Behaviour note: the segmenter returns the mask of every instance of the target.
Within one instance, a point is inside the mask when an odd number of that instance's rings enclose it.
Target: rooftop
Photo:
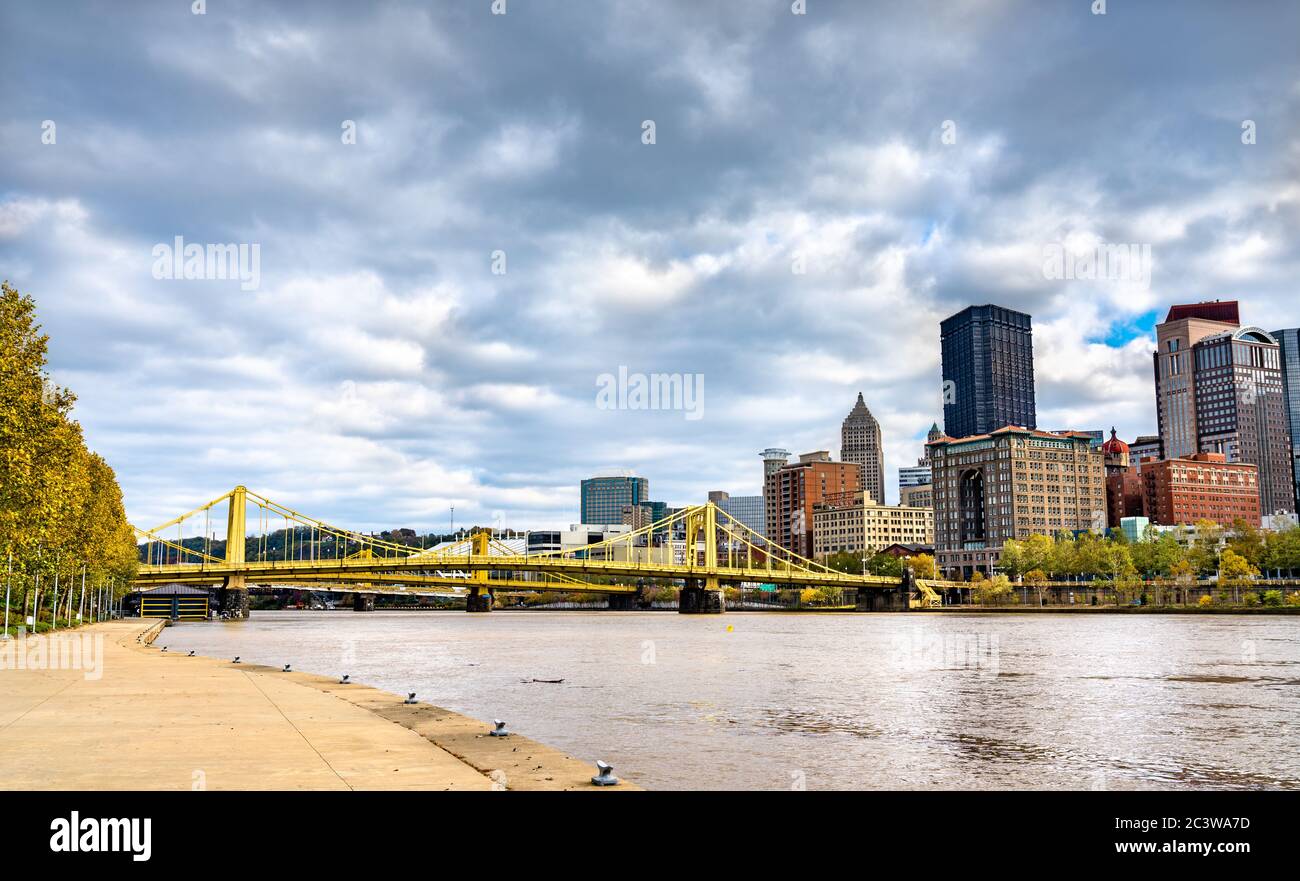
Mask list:
[[[1236,325],[1240,323],[1238,301],[1234,300],[1221,301],[1217,300],[1188,304],[1172,305],[1165,320],[1166,323],[1190,318],[1195,318],[1232,324]]]

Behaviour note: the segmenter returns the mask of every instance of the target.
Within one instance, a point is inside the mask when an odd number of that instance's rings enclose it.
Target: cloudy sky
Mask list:
[[[1153,432],[1152,327],[1171,302],[1240,297],[1246,321],[1272,329],[1300,324],[1300,14],[1297,4],[1108,0],[1106,15],[1092,15],[1091,0],[878,3],[807,0],[806,15],[792,15],[790,1],[508,0],[505,15],[492,15],[491,2],[280,4],[208,0],[203,16],[175,2],[3,4],[0,16],[0,274],[37,298],[56,379],[74,389],[88,440],[118,471],[132,519],[149,526],[243,483],[284,503],[354,528],[445,528],[453,504],[458,525],[498,518],[522,528],[575,522],[579,478],[619,468],[649,477],[652,496],[676,505],[701,501],[709,489],[758,493],[763,447],[838,450],[839,424],[861,390],[883,427],[891,502],[897,468],[914,462],[931,421],[942,418],[938,321],[970,303],[996,302],[1034,315],[1039,427]],[[597,378],[619,370],[704,375],[703,415],[597,407]],[[258,244],[261,282],[155,279],[154,246],[185,242]],[[1085,255],[1104,242],[1151,246],[1150,279],[1048,279],[1043,257],[1054,244]]]

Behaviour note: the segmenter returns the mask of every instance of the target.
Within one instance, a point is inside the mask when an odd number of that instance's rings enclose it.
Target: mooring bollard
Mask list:
[[[168,650],[168,646],[164,645],[161,650],[163,652],[167,652]]]
[[[411,691],[403,703],[408,705],[417,703],[416,699],[416,693]]]
[[[291,670],[291,665],[289,664],[285,664],[283,668],[283,672],[290,672]]]
[[[187,657],[193,657],[195,656],[195,652],[194,650],[190,650],[187,655]]]
[[[348,674],[344,674],[340,680],[339,679],[339,684],[350,684],[350,677]]]
[[[236,656],[231,663],[235,664],[239,664],[240,662],[240,656]]]
[[[506,725],[505,721],[499,720],[494,720],[494,729],[489,731],[489,736],[500,737],[506,737],[510,735],[510,732],[506,729]]]
[[[598,760],[596,764],[599,774],[591,778],[592,784],[600,786],[608,786],[620,784],[619,778],[613,775],[613,767],[606,762]]]

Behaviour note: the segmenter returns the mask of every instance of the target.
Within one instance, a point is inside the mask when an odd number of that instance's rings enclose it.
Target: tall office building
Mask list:
[[[1273,332],[1273,336],[1277,339],[1280,346],[1282,358],[1285,404],[1286,403],[1292,448],[1293,472],[1297,510],[1300,510],[1300,329],[1293,328]]]
[[[960,438],[989,433],[1010,425],[1035,430],[1036,419],[1031,316],[995,305],[970,306],[941,322],[941,337],[945,430],[947,436]]]
[[[885,485],[880,425],[865,404],[863,396],[860,392],[855,404],[842,424],[841,439],[841,461],[858,465],[862,470],[861,487],[867,491],[878,504],[885,504]]]
[[[1260,508],[1264,516],[1296,511],[1290,424],[1284,389],[1281,349],[1275,337],[1258,327],[1243,327],[1203,338],[1192,347],[1192,369],[1198,452],[1223,454],[1227,462],[1257,465]]]
[[[1193,368],[1190,351],[1194,345],[1204,338],[1236,329],[1239,325],[1238,301],[1215,301],[1171,306],[1164,323],[1157,325],[1157,350],[1153,355],[1156,388],[1157,410],[1162,459],[1190,456],[1200,451],[1197,425]]]
[[[814,552],[814,508],[831,494],[860,491],[861,468],[851,463],[833,462],[827,450],[800,455],[799,460],[767,473],[765,481],[766,528],[765,533],[768,540],[810,559]]]
[[[987,435],[959,438],[944,437],[929,443],[934,475],[933,492],[937,565],[944,574],[966,578],[976,570],[991,574],[997,566],[1004,543],[1010,539],[1024,540],[1033,534],[1054,535],[1061,531],[1099,530],[1105,526],[1104,454],[1088,434],[1073,432],[1061,434],[1006,427]]]
[[[580,484],[580,518],[582,524],[622,524],[625,507],[634,507],[649,503],[648,479],[629,475],[599,476],[582,480]]]

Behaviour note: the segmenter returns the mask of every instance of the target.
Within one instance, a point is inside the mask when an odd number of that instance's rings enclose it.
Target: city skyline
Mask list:
[[[284,13],[241,3],[208,10],[7,8],[9,101],[0,117],[0,263],[11,283],[36,297],[56,380],[75,389],[88,444],[116,467],[131,518],[147,526],[242,483],[354,528],[438,530],[455,521],[544,528],[578,521],[577,481],[619,466],[651,479],[654,499],[684,505],[717,488],[746,497],[761,491],[756,449],[835,450],[846,403],[862,390],[882,428],[887,486],[921,454],[928,426],[942,415],[937,322],[970,304],[993,302],[1034,315],[1038,425],[1089,430],[1115,426],[1126,440],[1157,431],[1150,374],[1155,324],[1168,304],[1238,298],[1245,325],[1295,327],[1294,280],[1300,272],[1296,138],[1300,77],[1285,63],[1297,11],[1281,7],[1269,20],[1224,19],[1191,5],[1175,17],[1196,58],[1168,47],[1169,13],[1147,9],[1071,18],[1030,6],[990,4],[973,14],[942,5],[852,17],[849,6],[819,1],[802,20],[748,3],[703,10],[686,3],[579,12],[562,4],[518,4],[503,18],[396,3],[375,19],[343,6]],[[259,284],[152,277],[157,245],[186,242],[259,244]],[[620,371],[705,377],[700,419],[672,410],[601,410],[598,379]],[[1109,242],[1151,245],[1150,272],[1125,280],[1049,277],[1043,255],[1055,244],[1082,252]],[[914,52],[935,26],[947,36],[941,58]],[[73,38],[72,15],[104,38],[89,46]],[[561,58],[537,48],[573,40],[587,48]],[[1142,65],[1146,87],[1134,94],[1123,64]],[[336,59],[367,75],[346,89]],[[644,120],[656,122],[655,144],[642,143]],[[1243,120],[1257,126],[1258,139],[1243,143]]]

